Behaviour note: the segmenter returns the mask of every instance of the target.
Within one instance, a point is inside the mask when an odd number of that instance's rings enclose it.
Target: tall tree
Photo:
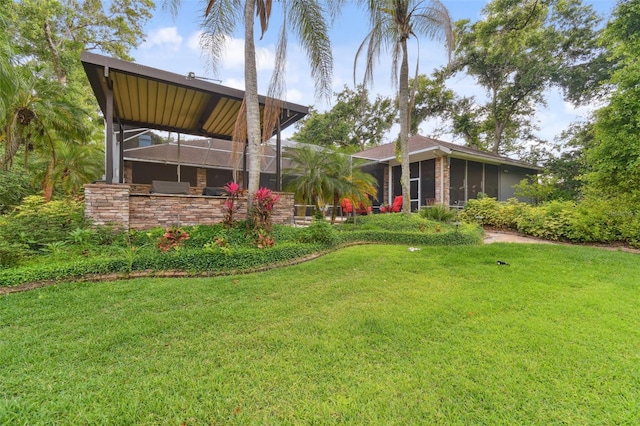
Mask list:
[[[328,1],[326,5],[318,0],[297,1],[293,0],[283,0],[277,4],[281,11],[282,23],[279,34],[274,72],[267,93],[269,101],[265,108],[263,124],[261,129],[255,49],[254,21],[258,19],[261,37],[267,32],[272,15],[273,0],[208,0],[204,13],[203,39],[214,69],[219,62],[224,51],[225,43],[240,22],[244,24],[245,62],[245,97],[243,107],[244,117],[239,117],[235,139],[241,142],[248,141],[249,175],[248,190],[251,195],[258,189],[260,173],[260,145],[270,137],[280,109],[277,101],[283,98],[285,86],[284,79],[286,56],[289,32],[293,33],[299,40],[307,54],[312,75],[316,84],[316,95],[329,97],[332,73],[332,55],[328,32],[327,16],[341,1]],[[175,9],[182,0],[164,0]]]
[[[588,176],[589,186],[603,196],[624,195],[631,196],[635,202],[640,202],[640,190],[638,184],[640,180],[640,87],[638,83],[640,79],[640,41],[638,30],[640,26],[640,0],[618,1],[612,17],[603,34],[602,43],[611,51],[611,59],[617,66],[609,82],[616,88],[610,99],[609,104],[596,112],[595,116],[593,145],[587,150],[587,161],[592,171]]]
[[[99,0],[0,0],[0,18],[3,28],[12,28],[13,32],[0,31],[0,87],[2,95],[0,102],[0,167],[11,168],[17,155],[23,155],[25,164],[32,158],[39,160],[32,167],[42,167],[36,174],[42,179],[43,192],[46,199],[51,198],[57,178],[70,180],[63,174],[56,174],[56,169],[60,164],[57,154],[71,151],[92,152],[92,161],[99,159],[97,151],[86,147],[102,140],[102,132],[96,131],[103,124],[98,115],[99,108],[93,96],[79,59],[82,50],[98,50],[129,60],[129,50],[139,44],[143,37],[142,27],[151,14],[154,4],[152,0],[113,0],[105,4]],[[67,186],[76,190],[79,183]],[[83,173],[74,175],[91,179]]]
[[[398,89],[399,120],[400,130],[398,139],[401,167],[401,184],[403,195],[403,212],[409,213],[411,209],[409,193],[410,171],[408,144],[410,129],[410,104],[412,104],[413,92],[409,92],[409,39],[414,38],[419,41],[420,37],[444,37],[448,51],[453,50],[453,34],[450,17],[447,8],[438,0],[432,0],[428,2],[421,0],[360,0],[360,4],[364,5],[369,14],[371,29],[357,51],[354,66],[354,80],[356,76],[357,62],[361,54],[366,53],[364,79],[365,84],[372,82],[375,59],[380,56],[382,51],[390,47],[392,58],[392,78]],[[418,74],[416,65],[416,79]]]
[[[391,127],[396,119],[397,111],[391,99],[378,95],[373,102],[369,99],[368,90],[362,85],[358,85],[355,91],[345,86],[341,92],[335,94],[336,98],[336,103],[329,111],[322,113],[312,110],[310,114],[297,124],[298,130],[292,138],[300,142],[340,148],[349,151],[360,151],[380,144],[384,135]]]
[[[432,79],[423,74],[418,75],[417,77],[409,80],[409,86],[415,88],[415,94],[413,104],[410,113],[410,134],[414,135],[418,133],[419,127],[426,119],[440,118],[441,122],[450,118],[451,112],[454,106],[456,98],[454,92],[445,86],[444,75],[442,72],[435,72]],[[444,123],[435,130],[439,132]]]
[[[576,72],[594,57],[596,27],[600,19],[591,6],[583,6],[581,0],[493,0],[484,7],[482,19],[472,24],[467,20],[456,22],[457,47],[454,60],[449,68],[452,73],[463,71],[474,78],[478,84],[486,90],[487,98],[484,104],[467,103],[458,116],[454,117],[454,128],[460,130],[468,138],[467,142],[497,154],[513,152],[517,143],[535,139],[536,124],[532,121],[537,105],[545,105],[545,92],[552,84],[563,84],[569,99],[581,99],[587,95],[570,86],[583,74]]]
[[[144,37],[143,26],[151,16],[151,12],[155,6],[153,0],[110,0],[107,7],[99,0],[13,0],[12,5],[16,19],[18,54],[24,57],[36,57],[38,61],[48,63],[52,68],[59,83],[66,86],[69,75],[81,70],[79,59],[80,50],[97,50],[130,61],[129,51],[137,46]]]

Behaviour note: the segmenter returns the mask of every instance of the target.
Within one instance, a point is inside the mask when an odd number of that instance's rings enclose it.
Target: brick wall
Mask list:
[[[85,184],[85,216],[98,225],[102,225],[110,223],[118,224],[127,229],[147,229],[159,226],[210,224],[221,223],[224,217],[223,203],[226,197],[209,197],[197,195],[192,195],[130,194],[130,185]],[[276,203],[272,217],[273,223],[284,224],[293,224],[294,195],[290,193],[280,193],[280,200]],[[235,217],[240,220],[246,218],[246,198],[242,197],[238,202],[238,211]]]

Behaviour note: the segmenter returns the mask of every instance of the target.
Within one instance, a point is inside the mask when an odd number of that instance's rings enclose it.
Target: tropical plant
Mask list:
[[[164,234],[158,238],[156,245],[163,252],[167,252],[173,249],[177,249],[181,247],[184,243],[184,241],[189,239],[189,233],[181,228],[173,226],[166,229]]]
[[[231,37],[239,21],[244,22],[245,59],[245,96],[241,113],[238,118],[234,140],[243,141],[248,140],[247,154],[249,162],[249,177],[248,188],[250,209],[253,202],[252,196],[259,189],[260,167],[260,144],[269,138],[276,124],[279,111],[278,100],[283,98],[285,86],[284,79],[288,34],[292,30],[300,41],[307,54],[312,75],[316,82],[316,94],[328,97],[331,93],[332,55],[326,19],[327,7],[319,0],[296,1],[292,0],[283,0],[277,3],[282,15],[282,24],[277,45],[275,66],[268,92],[268,101],[264,113],[263,129],[261,129],[260,111],[258,93],[254,23],[254,19],[259,19],[261,36],[267,31],[272,14],[273,0],[208,0],[204,15],[202,40],[206,49],[209,53],[214,70],[223,53],[226,40]],[[182,0],[164,0],[175,12]],[[327,1],[328,7],[335,11],[340,1]]]
[[[272,218],[273,209],[275,205],[281,197],[266,187],[261,188],[253,195],[254,203],[251,210],[253,219],[254,228],[260,231],[269,232],[271,231],[272,223],[271,216]]]
[[[62,190],[67,195],[76,195],[82,190],[83,185],[98,179],[104,171],[104,155],[102,146],[90,141],[85,143],[81,141],[73,142],[60,140],[56,141],[55,156],[39,156],[34,162],[35,175],[34,180],[38,182],[42,182],[42,186],[46,188],[55,187]]]
[[[364,172],[362,168],[366,160],[345,155],[339,152],[335,152],[330,155],[326,176],[331,180],[333,209],[332,210],[331,222],[335,223],[337,208],[342,198],[348,198],[354,206],[362,205],[369,206],[371,202],[371,198],[375,198],[377,194],[376,188],[377,183],[374,177],[368,173]]]
[[[224,203],[223,207],[224,213],[224,217],[223,222],[225,226],[229,227],[233,226],[234,222],[234,216],[237,210],[236,200],[238,200],[240,192],[240,186],[235,182],[228,182],[224,187],[224,189],[227,194],[227,198]]]
[[[44,172],[43,185],[45,199],[50,201],[53,189],[51,176],[57,163],[58,146],[63,139],[69,144],[82,143],[90,137],[90,127],[86,119],[87,113],[74,102],[68,88],[61,86],[57,81],[38,77],[37,72],[27,66],[17,65],[10,68],[8,77],[12,78],[11,91],[3,94],[5,106],[0,117],[0,145],[4,145],[4,154],[0,162],[0,166],[5,170],[11,168],[18,152],[22,149],[25,164],[28,164],[30,153],[35,152],[51,159]]]
[[[366,51],[364,81],[365,85],[373,80],[373,67],[376,57],[380,56],[382,50],[390,46],[392,55],[392,78],[398,87],[398,98],[400,131],[397,143],[402,169],[401,180],[402,194],[409,194],[410,180],[408,140],[410,131],[410,113],[415,90],[409,91],[409,64],[408,39],[415,38],[418,42],[420,36],[434,37],[443,36],[446,41],[446,47],[450,53],[453,49],[453,33],[450,16],[445,6],[438,0],[431,0],[427,2],[420,0],[359,0],[369,12],[371,29],[357,51],[354,66],[354,80],[356,75],[357,61],[361,54]],[[403,212],[411,212],[410,197],[406,196],[403,199]],[[418,74],[416,65],[416,81]]]
[[[284,157],[291,161],[292,166],[283,171],[288,177],[288,181],[285,185],[285,189],[294,193],[297,204],[313,204],[316,212],[321,210],[322,206],[328,198],[333,192],[333,186],[332,181],[326,173],[329,167],[330,157],[328,151],[322,148],[308,145],[304,145],[293,148],[285,148]]]

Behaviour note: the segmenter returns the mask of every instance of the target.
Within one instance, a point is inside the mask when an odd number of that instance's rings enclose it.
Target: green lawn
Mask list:
[[[583,247],[494,244],[469,247],[431,247],[410,253],[405,246],[367,245],[343,249],[308,263],[259,274],[199,279],[144,279],[104,283],[63,284],[0,297],[0,424],[261,424],[635,424],[640,418],[640,256]],[[497,266],[496,260],[508,262],[509,266]]]

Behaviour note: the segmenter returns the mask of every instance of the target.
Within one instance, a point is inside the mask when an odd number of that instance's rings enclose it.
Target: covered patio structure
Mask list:
[[[202,137],[231,141],[238,114],[242,106],[244,91],[224,86],[189,75],[185,76],[85,51],[81,56],[83,67],[105,119],[105,171],[104,180],[85,187],[86,216],[96,224],[114,223],[129,228],[141,229],[178,223],[183,225],[219,222],[222,218],[222,197],[203,196],[199,188],[191,188],[189,195],[179,194],[142,193],[136,189],[135,182],[127,182],[124,164],[125,132],[132,129],[152,129]],[[282,191],[281,131],[308,114],[308,107],[282,101],[276,127],[270,136],[275,138],[275,184],[273,190]],[[293,194],[283,194],[273,218],[277,222],[290,224],[293,220]],[[259,98],[261,113],[263,114],[267,98],[263,96]],[[179,175],[167,176],[166,180],[179,182]],[[239,178],[241,184],[246,185],[246,179]]]

